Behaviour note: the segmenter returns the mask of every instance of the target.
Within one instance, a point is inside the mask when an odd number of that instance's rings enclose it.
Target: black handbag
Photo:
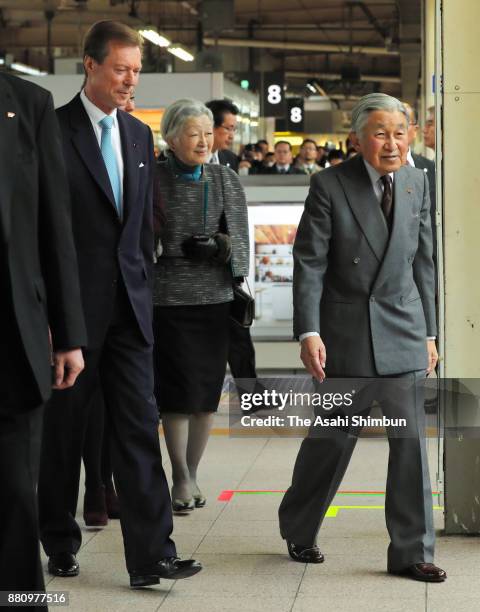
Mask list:
[[[233,286],[233,300],[231,303],[230,316],[236,323],[245,328],[250,327],[255,317],[255,301],[250,293],[250,289],[247,282],[248,293],[241,288],[240,286],[236,285]]]

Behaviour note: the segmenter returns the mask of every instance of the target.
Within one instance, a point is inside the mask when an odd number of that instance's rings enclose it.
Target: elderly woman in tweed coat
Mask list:
[[[200,102],[193,100],[179,100],[166,109],[162,122],[162,134],[169,147],[165,161],[159,162],[156,171],[154,208],[160,248],[154,275],[155,390],[172,467],[172,506],[176,513],[188,513],[205,505],[206,501],[197,483],[197,469],[207,443],[214,415],[217,410],[226,369],[228,349],[230,303],[233,298],[232,286],[248,274],[249,248],[247,210],[244,192],[236,174],[228,167],[205,163],[209,158],[213,141],[213,118],[210,110]]]

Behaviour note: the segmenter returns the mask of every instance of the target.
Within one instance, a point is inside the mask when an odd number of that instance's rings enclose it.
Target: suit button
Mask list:
[[[355,264],[358,264],[360,262],[360,258],[359,257],[355,257],[353,260],[354,265]]]
[[[372,302],[372,303],[376,301],[375,298],[375,296],[371,296],[370,298],[370,302]]]

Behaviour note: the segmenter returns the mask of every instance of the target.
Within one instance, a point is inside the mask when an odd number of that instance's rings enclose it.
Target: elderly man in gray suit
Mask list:
[[[380,402],[384,414],[405,416],[408,426],[402,434],[395,428],[387,430],[390,448],[386,500],[386,520],[391,542],[388,551],[388,572],[428,582],[443,582],[447,573],[433,564],[434,534],[431,490],[424,433],[424,414],[420,380],[435,367],[438,357],[435,345],[435,285],[428,181],[422,171],[403,165],[408,148],[406,111],[400,101],[384,94],[373,93],[363,97],[352,111],[352,140],[359,154],[347,162],[314,175],[294,246],[294,334],[301,342],[301,358],[308,372],[320,382],[326,377],[371,378],[384,390]],[[343,477],[355,446],[358,431],[338,428],[327,438],[307,437],[303,442],[296,461],[291,485],[284,496],[279,511],[281,536],[286,540],[290,557],[299,562],[320,563],[325,559],[315,543],[318,530]],[[392,379],[403,384],[403,392],[395,393],[387,383]]]

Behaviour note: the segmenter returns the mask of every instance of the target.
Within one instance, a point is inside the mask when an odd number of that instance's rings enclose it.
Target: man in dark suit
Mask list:
[[[171,502],[161,461],[158,432],[158,412],[153,394],[151,273],[153,249],[152,218],[152,174],[154,161],[152,135],[148,127],[119,108],[125,105],[137,84],[141,67],[141,40],[138,33],[120,23],[105,21],[94,24],[86,36],[84,49],[85,89],[58,111],[72,202],[73,228],[79,263],[80,285],[88,335],[88,348],[85,353],[85,370],[76,387],[63,395],[55,394],[46,409],[39,492],[41,539],[49,560],[48,569],[54,576],[76,576],[80,571],[75,556],[81,544],[81,530],[75,520],[78,495],[81,458],[92,395],[98,374],[109,420],[114,477],[121,508],[121,522],[127,566],[132,588],[156,584],[161,577],[175,579],[191,576],[202,568],[195,560],[180,561],[170,536],[172,528]]]
[[[292,145],[287,141],[277,141],[274,146],[275,163],[270,167],[266,167],[257,173],[262,174],[269,174],[288,175],[295,174],[299,175],[304,173],[293,164]]]
[[[207,101],[206,105],[212,112],[214,119],[214,142],[212,148],[212,155],[209,163],[216,163],[227,166],[238,173],[239,159],[231,150],[237,128],[237,117],[239,110],[236,105],[228,100],[217,100]]]
[[[205,104],[212,112],[214,120],[214,141],[210,163],[217,163],[230,167],[238,173],[239,162],[237,156],[230,150],[237,127],[237,117],[239,110],[234,104],[227,100],[211,100]],[[229,323],[229,345],[228,362],[233,379],[256,379],[255,352],[249,328],[244,328],[231,319]]]
[[[76,256],[72,237],[68,188],[62,155],[60,134],[50,94],[42,88],[12,76],[0,74],[0,295],[0,335],[3,341],[0,356],[0,488],[2,499],[0,506],[0,591],[43,591],[44,584],[39,552],[36,492],[41,431],[42,405],[50,396],[52,384],[60,390],[71,386],[84,366],[80,346],[86,345],[86,334],[81,307]],[[52,372],[52,348],[54,368]],[[49,340],[49,325],[52,345]]]
[[[416,112],[408,103],[402,102],[408,113],[409,124],[408,129],[408,141],[409,147],[406,160],[408,164],[425,172],[428,180],[431,208],[431,219],[433,243],[433,254],[434,262],[436,262],[436,249],[437,245],[436,232],[436,183],[435,162],[422,155],[414,153],[411,148],[415,142],[418,130],[418,124]]]
[[[325,377],[371,378],[373,391],[386,416],[405,417],[405,428],[387,427],[390,451],[386,498],[386,520],[391,541],[388,552],[388,571],[427,582],[440,582],[446,579],[445,572],[433,564],[434,534],[431,490],[425,441],[422,393],[419,383],[437,363],[433,262],[428,182],[423,172],[403,165],[408,148],[406,111],[399,101],[384,94],[369,94],[360,100],[352,112],[352,141],[359,154],[350,160],[314,175],[294,246],[294,334],[301,342],[301,358],[309,373],[322,382]],[[319,528],[345,473],[360,430],[348,425],[334,430],[328,438],[316,438],[313,434],[303,441],[296,463],[291,486],[286,493],[279,510],[281,535],[286,539],[290,556],[296,561],[319,563],[324,559],[315,542]],[[370,401],[355,407],[368,415]]]

